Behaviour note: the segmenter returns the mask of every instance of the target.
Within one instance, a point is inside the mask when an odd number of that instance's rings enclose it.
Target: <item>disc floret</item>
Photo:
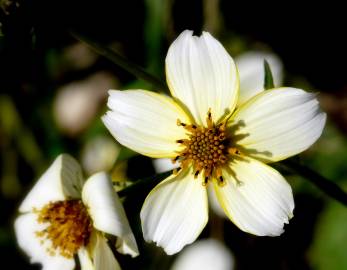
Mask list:
[[[68,200],[63,201],[51,202],[41,209],[38,214],[38,223],[48,223],[48,227],[42,231],[36,232],[37,237],[42,238],[42,240],[47,239],[51,241],[51,246],[48,251],[53,257],[56,251],[58,251],[60,255],[70,259],[78,252],[79,248],[88,244],[91,234],[93,228],[91,220],[86,209],[81,200]]]
[[[231,139],[227,131],[226,127],[228,119],[226,119],[218,124],[213,122],[211,110],[208,110],[206,121],[207,126],[200,126],[193,124],[188,125],[181,122],[178,118],[177,125],[181,126],[188,131],[188,139],[182,139],[175,141],[178,143],[184,145],[184,149],[176,156],[173,162],[179,161],[182,166],[178,169],[186,168],[190,163],[193,167],[194,173],[194,177],[197,178],[199,174],[203,174],[203,185],[207,185],[212,178],[217,179],[219,185],[223,186],[225,183],[222,173],[222,168],[227,164],[230,154],[229,154],[231,147]]]

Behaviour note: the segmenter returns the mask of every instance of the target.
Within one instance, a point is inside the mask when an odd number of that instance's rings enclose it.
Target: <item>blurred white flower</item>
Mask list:
[[[200,240],[189,246],[184,249],[178,256],[170,270],[230,270],[234,269],[234,258],[232,254],[228,248],[221,242],[217,240],[213,239],[203,239],[205,240]]]
[[[165,172],[171,170],[172,170],[179,167],[179,165],[178,163],[174,163],[173,164],[172,159],[164,158],[160,159],[153,159],[153,163],[156,173],[160,173]]]
[[[89,175],[101,171],[110,171],[115,163],[120,152],[120,148],[111,138],[107,136],[100,135],[94,138],[93,138],[87,142],[82,151],[82,164],[83,168],[87,173]]]
[[[93,75],[82,81],[76,81],[63,86],[57,90],[57,95],[55,98],[53,106],[54,116],[59,128],[68,135],[76,135],[85,129],[95,117],[103,101],[107,95],[107,89],[115,86],[115,78],[106,72],[100,72]]]
[[[44,270],[71,270],[75,268],[74,256],[78,256],[80,261],[82,270],[102,270],[121,269],[110,248],[104,235],[106,233],[117,237],[116,247],[119,252],[133,256],[138,256],[138,251],[136,241],[129,225],[125,212],[117,194],[114,190],[111,182],[105,173],[96,173],[84,182],[81,169],[77,161],[68,155],[64,154],[59,156],[39,180],[26,197],[19,209],[20,215],[15,222],[15,231],[17,239],[19,245],[31,259],[31,263],[41,263]]]
[[[86,45],[80,42],[76,43],[71,45],[65,48],[63,52],[63,57],[64,59],[67,63],[69,67],[70,68],[78,70],[79,69],[84,69],[89,67],[95,63],[98,57],[99,56]]]
[[[263,91],[264,89],[264,60],[267,60],[270,66],[272,73],[275,87],[278,87],[282,85],[283,75],[283,65],[279,57],[272,53],[267,53],[259,51],[249,51],[235,58],[235,61],[238,68],[240,81],[240,93],[239,97],[238,106],[239,106],[248,100],[255,95]]]

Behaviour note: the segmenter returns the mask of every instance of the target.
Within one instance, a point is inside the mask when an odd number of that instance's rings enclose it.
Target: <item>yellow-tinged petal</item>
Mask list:
[[[28,212],[33,210],[33,208],[40,209],[49,202],[75,198],[80,198],[82,187],[84,182],[80,165],[78,163],[74,158],[67,154],[63,154],[58,156],[51,166],[48,169],[40,178],[24,200],[19,209],[20,212]]]
[[[87,248],[83,247],[81,248],[80,248],[78,252],[78,256],[81,266],[81,270],[95,270],[94,265],[92,259],[92,257]]]
[[[214,182],[214,187],[218,200],[228,217],[242,230],[249,233],[261,236],[279,236],[283,231],[283,227],[293,215],[294,202],[291,188],[282,175],[272,168],[252,158],[238,158],[229,163],[229,169],[224,169],[223,174],[226,184],[222,187]]]
[[[257,95],[242,106],[236,111],[233,119],[233,123],[239,126],[233,134],[240,151],[247,155],[251,156],[266,162],[273,162],[281,160],[297,154],[305,150],[313,144],[320,136],[324,127],[327,115],[320,110],[318,101],[315,95],[296,88],[277,88],[279,89],[268,90]]]
[[[92,219],[94,227],[98,230],[118,237],[117,244],[117,248],[119,252],[129,254],[134,257],[139,254],[136,242],[128,221],[123,207],[117,194],[114,190],[111,181],[103,171],[90,177],[86,182],[83,188],[82,195],[82,199],[85,205],[87,206]]]
[[[94,262],[95,270],[121,270],[120,266],[114,256],[112,251],[108,245],[107,240],[101,233],[96,233],[92,236],[96,238],[91,240],[96,244],[94,244],[93,253],[93,258]]]
[[[198,125],[206,125],[206,116],[209,109],[211,108],[212,115],[215,121],[233,111],[236,105],[238,96],[239,80],[237,70],[233,60],[220,43],[205,31],[200,37],[194,36],[192,31],[186,30],[173,42],[169,49],[166,59],[166,71],[167,81],[172,95],[182,102],[190,111]]]
[[[145,201],[140,214],[143,234],[146,241],[153,241],[159,246],[164,248],[165,252],[170,255],[179,252],[184,246],[193,242],[199,235],[207,223],[208,215],[207,194],[206,189],[202,184],[202,178],[194,179],[192,167],[182,171],[177,175],[172,175],[156,186],[147,197]]]
[[[183,122],[189,124],[190,119],[180,106],[170,98],[166,96],[143,90],[131,90],[123,91],[109,90],[108,106],[110,109],[102,119],[105,125],[118,142],[131,149],[141,154],[156,158],[166,157],[171,158],[176,156],[180,146],[175,141],[186,137],[184,128],[177,126],[177,118]]]

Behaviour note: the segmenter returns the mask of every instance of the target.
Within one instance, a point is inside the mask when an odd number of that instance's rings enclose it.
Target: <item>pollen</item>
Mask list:
[[[181,122],[178,118],[177,125],[181,126],[188,131],[188,138],[175,141],[185,147],[173,160],[173,162],[179,161],[181,165],[178,170],[185,168],[191,165],[193,166],[195,179],[201,174],[203,175],[203,185],[207,185],[211,179],[215,179],[221,187],[224,185],[225,181],[222,175],[222,168],[227,165],[229,159],[234,155],[238,155],[241,153],[236,149],[231,146],[231,136],[229,135],[226,127],[228,119],[225,120],[218,124],[215,124],[212,119],[212,114],[210,109],[207,114],[206,123],[207,121],[207,127],[195,125],[195,124],[188,125]]]
[[[64,201],[59,201],[50,203],[41,209],[38,213],[38,223],[49,223],[48,227],[42,231],[36,232],[37,237],[41,238],[42,243],[47,239],[51,241],[51,245],[46,252],[53,256],[57,254],[57,253],[67,258],[71,258],[78,252],[79,248],[88,244],[92,230],[92,222],[84,205],[80,200],[68,200]]]

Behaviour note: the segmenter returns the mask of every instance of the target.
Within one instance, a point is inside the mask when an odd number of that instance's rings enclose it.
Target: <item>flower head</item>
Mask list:
[[[142,154],[156,158],[170,158],[181,166],[173,174],[155,187],[146,198],[141,213],[142,228],[145,239],[163,247],[168,254],[174,254],[196,239],[207,223],[208,217],[207,188],[213,188],[219,202],[226,214],[241,230],[257,235],[266,235],[275,236],[282,233],[284,224],[291,218],[294,205],[291,188],[281,175],[266,164],[284,159],[297,154],[311,146],[321,135],[326,117],[320,110],[316,96],[299,89],[286,87],[259,91],[246,102],[240,101],[238,72],[233,60],[219,42],[208,33],[204,32],[201,37],[193,36],[191,31],[184,31],[173,43],[169,49],[166,61],[166,77],[173,98],[143,90],[110,91],[108,105],[111,110],[103,117],[103,121],[114,137],[122,144]]]
[[[105,233],[118,237],[116,247],[119,252],[136,256],[138,252],[136,242],[126,217],[123,207],[106,174],[101,172],[93,175],[87,181],[83,180],[81,169],[79,165],[71,156],[64,154],[58,157],[33,188],[20,206],[21,215],[15,220],[15,231],[19,245],[31,258],[31,263],[41,263],[44,269],[48,270],[56,269],[62,270],[75,269],[74,257],[79,256],[82,270],[93,269],[120,269],[118,263],[114,257],[105,237]]]

